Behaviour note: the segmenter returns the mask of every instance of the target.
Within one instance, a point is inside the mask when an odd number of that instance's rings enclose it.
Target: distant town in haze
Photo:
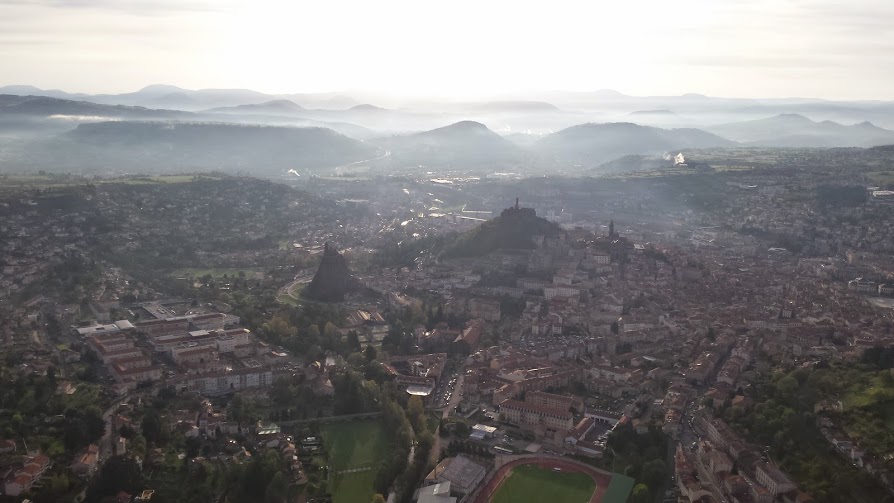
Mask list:
[[[375,2],[110,2],[0,2],[0,150],[0,503],[894,503],[894,95],[884,96],[894,79],[887,43],[894,7],[877,0],[728,3],[547,4]]]

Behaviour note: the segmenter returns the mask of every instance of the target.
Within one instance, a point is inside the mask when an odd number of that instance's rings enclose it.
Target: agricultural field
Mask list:
[[[537,503],[547,501],[551,503],[585,503],[590,499],[596,489],[596,485],[591,477],[582,473],[558,472],[541,468],[534,465],[523,465],[514,468],[493,497],[490,503]]]
[[[352,503],[369,501],[373,494],[373,483],[379,462],[385,455],[385,437],[383,425],[378,421],[354,421],[350,422],[326,424],[322,428],[322,434],[329,458],[330,474],[329,488],[335,503]]]

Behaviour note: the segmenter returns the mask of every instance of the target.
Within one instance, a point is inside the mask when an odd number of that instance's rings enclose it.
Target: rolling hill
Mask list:
[[[589,123],[571,127],[547,136],[538,141],[533,147],[540,154],[560,161],[577,163],[586,166],[595,166],[619,157],[634,154],[656,154],[686,148],[732,147],[737,143],[704,131],[696,129],[663,129],[628,123],[609,123],[601,124]]]
[[[436,165],[440,166],[462,164],[471,167],[479,165],[499,165],[520,160],[526,155],[521,148],[492,131],[482,124],[474,121],[462,121],[441,128],[414,134],[379,139],[376,143],[391,151],[393,162],[407,164]]]
[[[59,171],[122,173],[138,171],[150,173],[214,170],[232,173],[251,173],[257,176],[276,177],[292,168],[301,174],[374,157],[377,148],[323,128],[298,128],[179,122],[137,122],[117,121],[81,124],[72,131],[52,138],[31,143],[19,163],[23,165]]]
[[[0,113],[4,116],[26,116],[41,117],[64,116],[86,116],[128,119],[170,119],[191,117],[190,113],[176,110],[152,109],[136,106],[106,105],[85,101],[79,101],[41,96],[29,95],[25,96],[4,94],[0,96]]]
[[[560,231],[560,227],[556,224],[538,216],[533,208],[525,208],[511,207],[503,210],[499,216],[482,224],[458,237],[456,241],[445,249],[442,255],[445,258],[452,258],[482,256],[499,249],[532,249],[536,246],[532,238],[537,235],[546,236],[556,236]]]

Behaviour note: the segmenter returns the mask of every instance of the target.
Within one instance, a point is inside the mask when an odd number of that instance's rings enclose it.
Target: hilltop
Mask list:
[[[392,156],[395,161],[410,164],[436,165],[467,164],[497,164],[520,159],[524,152],[516,145],[487,128],[484,124],[473,121],[462,121],[440,128],[414,134],[384,138],[376,142],[392,152]]]
[[[349,111],[362,112],[384,112],[388,110],[371,104],[360,104],[352,107],[348,109]]]
[[[279,114],[286,115],[303,112],[305,108],[287,99],[278,99],[256,104],[252,104],[238,105],[230,107],[224,107],[214,108],[206,111],[213,113],[244,114],[260,114],[264,115],[269,114],[277,115]]]
[[[357,283],[350,270],[344,257],[335,247],[327,242],[317,271],[312,281],[302,292],[302,296],[312,300],[327,302],[339,302],[344,300],[345,295],[356,288]]]
[[[442,255],[446,258],[471,257],[484,255],[498,249],[533,249],[535,245],[533,238],[538,235],[545,236],[553,236],[559,234],[561,228],[556,224],[536,215],[536,211],[532,208],[520,208],[516,202],[516,206],[504,209],[498,217],[484,223],[460,236],[457,241],[447,248]]]

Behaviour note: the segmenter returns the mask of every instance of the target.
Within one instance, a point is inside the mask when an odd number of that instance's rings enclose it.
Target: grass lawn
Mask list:
[[[537,502],[562,503],[587,503],[597,487],[587,474],[564,472],[557,472],[540,468],[533,465],[522,465],[512,469],[508,477],[491,500],[492,503],[533,503]]]
[[[861,372],[857,371],[853,371],[842,376],[842,381],[849,384],[848,390],[842,399],[845,410],[875,406],[881,404],[894,400],[894,388],[888,386],[881,380],[877,374],[867,371]]]
[[[322,433],[329,457],[331,469],[335,471],[377,463],[381,460],[385,442],[383,426],[379,421],[353,421],[349,422],[327,424],[322,426]]]
[[[370,501],[373,495],[373,486],[376,474],[376,468],[367,471],[330,476],[329,489],[333,497],[333,503],[364,503]]]
[[[284,294],[277,295],[277,299],[280,303],[296,306],[300,306],[301,302],[297,299],[288,295]]]
[[[301,297],[302,290],[308,285],[306,284],[300,283],[292,286],[292,287],[289,291],[290,296],[297,299]]]
[[[369,501],[373,494],[373,483],[378,465],[385,455],[385,438],[383,426],[380,421],[355,421],[351,422],[327,424],[322,427],[322,434],[329,458],[330,472],[329,489],[333,496],[334,503],[352,503]],[[342,470],[369,467],[369,470],[339,474]]]
[[[296,306],[300,306],[306,302],[314,302],[307,299],[301,298],[301,293],[308,284],[298,283],[300,284],[295,284],[289,289],[288,293],[284,293],[277,295],[277,299],[280,303]]]

